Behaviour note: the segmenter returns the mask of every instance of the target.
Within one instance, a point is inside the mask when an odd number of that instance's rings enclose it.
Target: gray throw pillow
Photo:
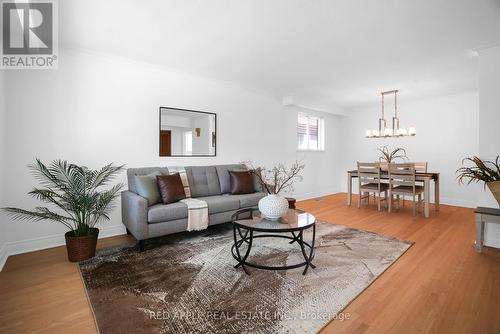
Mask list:
[[[252,172],[253,177],[253,181],[254,189],[255,192],[264,192],[264,189],[263,189],[257,176],[253,173]]]
[[[159,172],[155,172],[150,174],[144,175],[135,175],[135,182],[138,195],[147,199],[148,201],[148,206],[150,206],[161,202],[161,199],[158,187],[157,182],[156,176],[163,175]]]

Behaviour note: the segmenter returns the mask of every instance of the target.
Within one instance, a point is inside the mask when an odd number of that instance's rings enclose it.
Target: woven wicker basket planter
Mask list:
[[[500,181],[495,181],[491,182],[488,182],[487,184],[490,190],[495,198],[499,204],[500,206]]]
[[[90,228],[91,235],[87,236],[79,236],[77,237],[73,235],[73,231],[70,231],[65,234],[66,245],[68,257],[68,261],[75,262],[86,260],[95,256],[95,254],[99,230],[100,229],[94,228]]]

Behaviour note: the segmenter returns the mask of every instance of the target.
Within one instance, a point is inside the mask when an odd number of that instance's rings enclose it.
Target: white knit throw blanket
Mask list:
[[[206,202],[198,199],[191,198],[191,193],[187,176],[186,172],[184,167],[167,167],[170,174],[179,173],[183,184],[185,193],[187,198],[180,201],[187,205],[188,209],[188,222],[187,231],[197,231],[206,229],[208,226],[208,206]]]

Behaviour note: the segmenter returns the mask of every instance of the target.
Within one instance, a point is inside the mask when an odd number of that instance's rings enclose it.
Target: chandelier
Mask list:
[[[407,129],[405,128],[400,128],[397,105],[397,98],[398,90],[393,90],[389,91],[381,92],[381,97],[382,101],[381,108],[382,117],[378,121],[378,130],[366,130],[366,138],[382,138],[391,137],[416,136],[416,128],[412,126]],[[387,127],[387,123],[385,119],[384,108],[384,99],[385,95],[389,95],[394,94],[394,117],[392,117],[392,127]]]

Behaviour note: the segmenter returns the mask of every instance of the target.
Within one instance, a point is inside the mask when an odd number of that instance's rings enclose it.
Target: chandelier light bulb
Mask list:
[[[366,130],[366,137],[371,137],[372,135],[372,131],[370,130]]]
[[[373,137],[377,137],[381,135],[380,134],[378,130],[372,130],[372,135]]]
[[[416,128],[413,126],[412,125],[409,129],[408,134],[412,136],[416,135]]]
[[[393,134],[393,130],[389,128],[386,128],[384,131],[384,136],[392,136]]]

